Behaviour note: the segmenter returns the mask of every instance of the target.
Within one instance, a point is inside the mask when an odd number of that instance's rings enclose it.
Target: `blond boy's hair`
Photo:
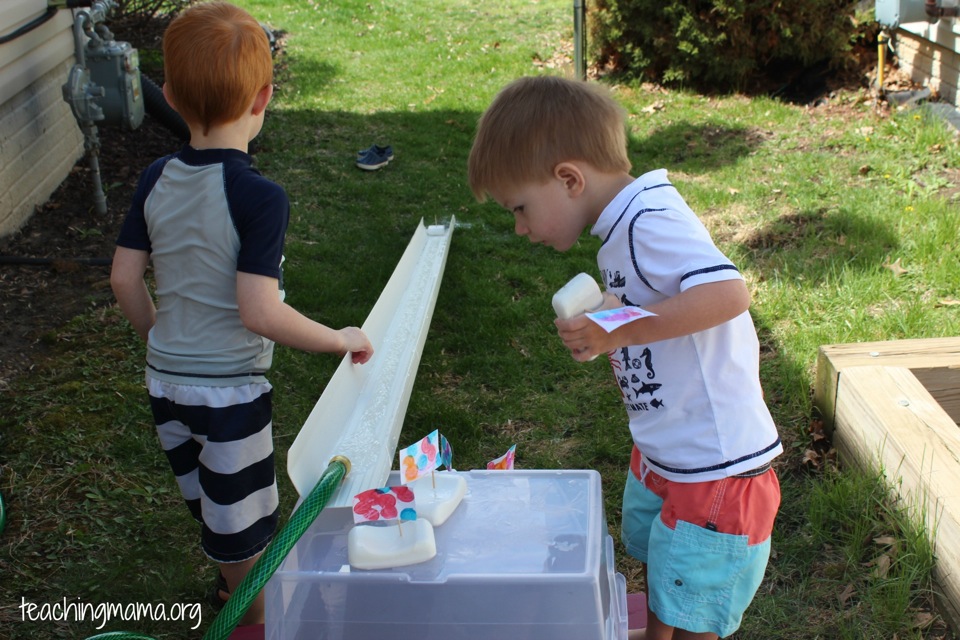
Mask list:
[[[630,171],[625,124],[625,111],[602,87],[584,82],[549,76],[522,77],[512,82],[501,90],[479,120],[476,136],[468,160],[468,177],[470,188],[477,199],[482,202],[490,192],[534,182],[543,183],[549,179],[555,166],[563,161],[582,161],[601,171],[613,172]]]
[[[273,65],[269,41],[261,25],[246,11],[228,3],[219,1],[198,4],[188,8],[171,22],[164,35],[163,44],[165,82],[180,115],[190,124],[202,126],[205,135],[211,127],[235,121],[249,108],[258,92],[272,83]]]

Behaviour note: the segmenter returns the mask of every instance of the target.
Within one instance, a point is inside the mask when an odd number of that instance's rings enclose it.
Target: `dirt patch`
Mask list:
[[[0,392],[5,391],[14,377],[30,369],[57,339],[57,330],[74,317],[96,307],[112,304],[113,296],[109,286],[109,266],[118,232],[141,172],[150,162],[179,148],[181,141],[147,114],[138,130],[130,131],[113,126],[99,126],[101,178],[107,201],[107,213],[96,213],[92,174],[86,157],[79,159],[65,180],[18,232],[0,239],[0,364]],[[167,21],[159,19],[114,31],[118,40],[130,42],[141,51],[158,49]],[[159,80],[159,70],[143,69],[145,74]]]
[[[109,266],[118,232],[141,171],[154,159],[177,149],[181,145],[177,138],[149,118],[135,132],[104,128],[100,133],[102,148],[100,160],[103,185],[107,195],[107,213],[100,214],[95,211],[91,172],[85,158],[79,161],[62,184],[19,232],[0,240],[0,315],[4,319],[0,327],[0,390],[5,389],[12,377],[30,368],[31,362],[56,340],[55,330],[74,317],[95,307],[110,304],[113,298],[109,285]]]

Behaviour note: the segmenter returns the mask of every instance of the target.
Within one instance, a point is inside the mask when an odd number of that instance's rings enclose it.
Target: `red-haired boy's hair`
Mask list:
[[[177,110],[187,123],[202,127],[205,135],[210,127],[235,121],[242,116],[260,90],[272,83],[273,67],[269,41],[261,25],[246,11],[228,3],[216,1],[198,4],[187,9],[173,20],[164,34],[163,45],[165,83]]]

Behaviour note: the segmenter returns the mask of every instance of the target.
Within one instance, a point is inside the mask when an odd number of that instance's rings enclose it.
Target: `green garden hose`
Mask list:
[[[344,477],[349,470],[349,459],[337,455],[332,460],[314,488],[256,562],[239,586],[231,596],[222,610],[204,636],[204,640],[226,640],[258,594],[286,556],[305,531],[314,521]]]
[[[335,456],[313,489],[296,510],[286,524],[268,546],[241,583],[233,593],[205,635],[203,640],[227,640],[244,614],[292,548],[317,517],[350,468],[350,461],[342,456]],[[148,636],[125,632],[110,632],[86,638],[89,640],[154,640]]]
[[[2,534],[5,528],[6,522],[6,507],[3,498],[2,494],[0,494],[0,534]]]

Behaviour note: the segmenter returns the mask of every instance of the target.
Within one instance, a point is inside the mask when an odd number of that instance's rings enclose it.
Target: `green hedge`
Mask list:
[[[115,12],[118,17],[133,19],[153,18],[159,15],[172,14],[176,14],[190,4],[196,0],[116,0],[116,7]]]
[[[858,0],[625,0],[593,0],[588,12],[590,57],[601,68],[631,77],[667,84],[683,83],[702,88],[736,89],[752,83],[758,76],[775,75],[783,69],[826,64],[830,66],[844,65],[863,23],[872,23],[872,16],[857,16]]]

